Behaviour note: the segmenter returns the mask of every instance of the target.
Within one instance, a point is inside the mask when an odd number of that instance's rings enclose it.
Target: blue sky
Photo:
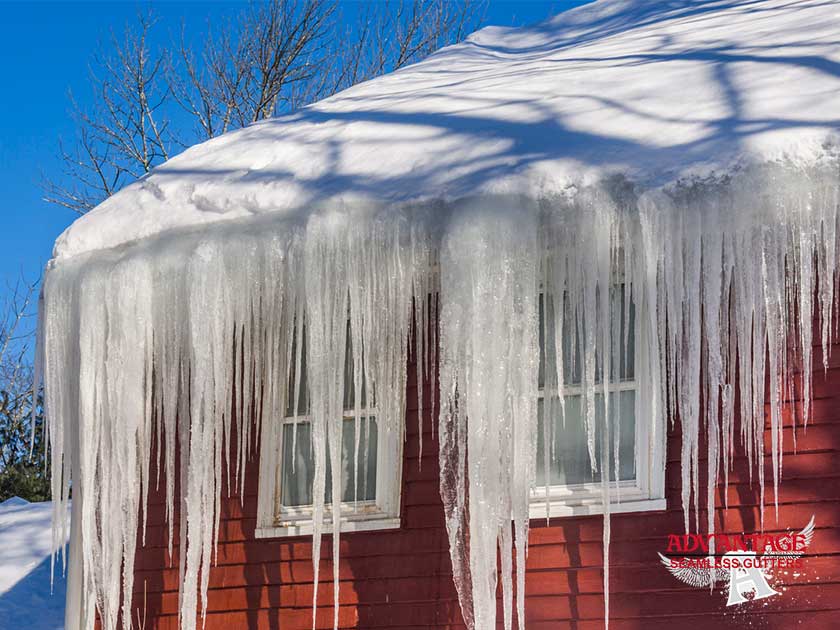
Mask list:
[[[89,63],[99,43],[107,44],[112,32],[121,32],[126,24],[134,20],[138,12],[151,7],[158,18],[157,39],[151,45],[168,43],[183,25],[189,35],[200,36],[209,20],[214,20],[242,9],[242,2],[4,2],[0,0],[0,64],[4,72],[0,84],[0,233],[0,290],[22,273],[31,279],[37,277],[50,256],[54,240],[75,218],[74,213],[43,202],[39,183],[44,175],[56,176],[62,169],[57,155],[59,137],[71,142],[73,131],[68,95],[70,91],[82,107],[89,101],[88,80]],[[583,2],[538,0],[490,0],[486,24],[510,25],[528,24]],[[347,2],[347,8],[352,11],[353,2]]]

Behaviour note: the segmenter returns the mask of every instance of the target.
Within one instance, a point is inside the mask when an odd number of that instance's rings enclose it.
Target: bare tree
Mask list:
[[[43,421],[39,392],[34,392],[32,387],[31,346],[34,336],[32,323],[38,282],[29,283],[22,280],[7,288],[7,298],[0,306],[0,501],[15,495],[31,500],[46,500],[49,494],[45,463],[45,447],[42,429]]]
[[[168,123],[162,113],[171,96],[171,89],[165,79],[163,70],[168,59],[168,52],[149,50],[148,35],[155,22],[150,16],[141,15],[135,28],[127,28],[121,38],[112,34],[109,55],[96,54],[90,74],[90,81],[94,94],[95,106],[92,111],[84,111],[73,102],[73,114],[78,132],[75,144],[69,149],[60,143],[64,172],[62,178],[45,180],[45,200],[82,214],[86,212],[129,182],[135,180],[169,157]]]
[[[334,90],[338,90],[387,72],[393,71],[427,56],[441,47],[461,41],[482,21],[486,3],[467,0],[460,2],[431,2],[420,0],[400,0],[386,11],[381,3],[368,3],[363,10],[356,31],[356,37],[350,39],[350,46],[344,46],[345,54],[336,56],[339,61],[336,68]]]
[[[7,297],[4,303],[0,303],[0,389],[17,389],[23,383],[30,383],[30,373],[28,369],[33,331],[32,323],[35,299],[38,282],[29,283],[21,279],[5,288]]]
[[[198,58],[182,36],[179,52],[181,64],[170,68],[169,79],[178,101],[198,122],[202,136],[209,137],[270,117],[290,107],[289,95],[297,84],[314,82],[321,69],[326,45],[335,28],[334,18],[337,4],[326,0],[275,0],[265,5],[252,5],[233,22],[223,26],[218,33],[209,32]]]
[[[145,14],[119,38],[111,37],[112,54],[95,56],[91,79],[97,106],[88,113],[74,107],[78,133],[72,148],[60,147],[64,171],[61,177],[44,180],[45,200],[82,214],[166,159],[172,151],[245,125],[296,109],[359,82],[418,60],[442,46],[459,41],[482,21],[485,0],[400,0],[396,2],[368,2],[358,6],[356,19],[341,14],[338,0],[272,0],[248,5],[238,16],[220,25],[211,25],[201,44],[193,45],[182,28],[180,41],[168,50],[150,50],[148,34],[156,22]],[[171,120],[185,121],[176,129]]]

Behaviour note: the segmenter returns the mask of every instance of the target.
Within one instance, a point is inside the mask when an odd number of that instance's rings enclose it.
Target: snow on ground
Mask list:
[[[706,174],[750,162],[785,159],[798,163],[814,162],[840,130],[840,6],[836,2],[775,0],[600,0],[528,28],[485,27],[463,43],[446,48],[419,63],[352,88],[294,114],[252,125],[189,149],[77,221],[56,243],[57,258],[110,247],[175,229],[270,213],[299,219],[324,202],[371,200],[394,203],[433,198],[455,199],[478,194],[510,192],[539,196],[620,173],[646,185],[659,185],[688,174]]]
[[[25,628],[29,630],[56,630],[64,627],[65,581],[59,564],[56,573],[56,577],[51,594],[50,586],[51,516],[52,502],[30,503],[16,496],[0,504],[0,628],[7,629]]]

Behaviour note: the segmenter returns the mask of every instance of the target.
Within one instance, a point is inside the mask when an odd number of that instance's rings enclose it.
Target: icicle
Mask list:
[[[441,295],[440,386],[443,408],[441,416],[441,491],[447,511],[451,556],[459,595],[469,628],[494,628],[496,619],[497,557],[502,554],[506,629],[511,627],[511,555],[516,549],[519,628],[524,622],[524,561],[528,530],[529,492],[534,483],[537,417],[536,413],[538,356],[537,323],[538,258],[536,209],[520,198],[476,201],[455,209],[441,249]],[[510,534],[511,522],[515,525],[515,538]]]
[[[609,475],[610,469],[610,455],[609,451],[610,437],[609,416],[605,414],[601,431],[601,456],[600,461],[603,520],[602,542],[603,546],[603,575],[604,611],[605,630],[609,628],[609,582],[610,570],[609,553],[611,536],[610,495],[609,487],[610,483]],[[618,480],[618,468],[614,474]]]
[[[401,441],[404,429],[402,419],[406,382],[405,369],[414,304],[427,298],[414,290],[430,286],[427,279],[431,271],[428,241],[418,224],[413,232],[407,230],[407,223],[399,217],[360,223],[351,212],[335,212],[311,217],[306,229],[304,251],[304,266],[307,333],[307,364],[315,469],[313,519],[313,561],[314,565],[313,624],[319,578],[320,543],[324,510],[326,457],[330,458],[332,502],[334,625],[338,625],[340,506],[344,471],[341,461],[345,391],[353,391],[354,449],[358,453],[362,422],[370,432],[370,419],[360,416],[361,401],[375,402],[380,439]],[[345,382],[348,329],[351,336],[353,382]]]
[[[615,358],[634,346],[635,422],[645,422],[650,447],[664,449],[667,418],[680,418],[684,525],[700,528],[699,449],[701,430],[707,442],[706,528],[714,530],[715,492],[723,469],[724,497],[736,446],[745,452],[764,507],[765,403],[769,405],[774,503],[782,473],[782,408],[799,384],[803,401],[811,397],[811,325],[818,312],[824,366],[832,336],[832,312],[836,304],[840,182],[835,164],[805,169],[779,164],[745,169],[724,179],[679,182],[665,189],[642,191],[620,179],[540,201],[500,196],[410,208],[324,207],[295,222],[261,219],[136,244],[52,264],[45,275],[37,354],[44,385],[56,520],[55,545],[66,538],[63,518],[72,485],[81,578],[79,612],[87,630],[98,613],[104,630],[114,630],[119,616],[129,628],[135,545],[145,526],[153,443],[160,451],[157,466],[165,487],[170,559],[174,551],[174,513],[180,509],[180,621],[185,630],[195,629],[197,611],[206,612],[209,573],[219,529],[223,480],[241,492],[263,421],[309,405],[315,461],[313,562],[318,589],[321,532],[332,531],[335,611],[342,514],[324,501],[328,482],[337,507],[347,477],[360,471],[342,469],[343,418],[352,419],[356,467],[366,465],[371,421],[363,411],[374,404],[380,439],[402,441],[409,346],[417,360],[418,413],[423,416],[422,378],[439,362],[441,489],[455,582],[468,628],[492,627],[496,620],[496,585],[502,580],[505,628],[524,624],[524,583],[531,494],[536,482],[539,386],[543,388],[544,415],[567,423],[564,390],[572,376],[579,380],[587,453],[605,488],[605,597],[609,586],[609,483],[621,470],[615,444],[623,430],[612,384]],[[555,456],[553,422],[544,422],[544,473]],[[800,409],[805,424],[812,410],[806,401]],[[599,407],[606,423],[598,443]],[[435,273],[440,273],[440,299],[435,296]],[[540,336],[545,350],[540,371]]]
[[[331,406],[314,411],[315,449],[326,448],[327,434],[333,463],[332,495],[340,501],[343,400],[329,401],[326,393],[343,392],[343,356],[348,311],[359,313],[355,344],[364,367],[360,400],[376,401],[381,440],[401,441],[408,340],[413,304],[424,301],[430,286],[430,242],[421,219],[410,234],[400,213],[372,214],[363,223],[349,210],[333,227],[332,240],[323,241],[316,219],[304,226],[278,224],[185,237],[178,244],[149,242],[92,258],[69,261],[48,270],[39,332],[53,462],[53,488],[57,513],[65,509],[71,484],[80,518],[85,628],[92,627],[94,609],[106,630],[113,630],[120,614],[125,628],[131,624],[130,602],[137,531],[144,535],[153,435],[160,451],[158,475],[164,475],[171,558],[176,504],[180,507],[180,625],[186,630],[195,628],[197,610],[206,615],[209,574],[221,516],[221,489],[231,469],[241,491],[244,471],[263,417],[283,417],[287,406],[285,385],[292,369],[300,385],[302,368],[306,364],[309,387],[320,395],[308,399]],[[302,361],[302,325],[304,313],[311,324],[306,340],[312,356]],[[56,517],[55,543],[66,538],[61,519]],[[312,243],[324,243],[323,259],[312,256]],[[333,277],[331,288],[319,290],[318,278]],[[333,532],[338,539],[340,511],[333,511]],[[181,478],[181,495],[175,496],[176,474]],[[333,561],[337,572],[339,545],[335,542]],[[176,450],[180,450],[181,470],[175,470]],[[325,459],[319,457],[322,479]]]

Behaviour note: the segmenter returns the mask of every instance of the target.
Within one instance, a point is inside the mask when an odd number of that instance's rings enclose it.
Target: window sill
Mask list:
[[[399,529],[401,525],[401,518],[379,514],[359,517],[346,517],[341,520],[341,533],[395,529]],[[258,527],[255,531],[255,537],[259,539],[264,538],[270,538],[304,536],[313,535],[313,524],[311,520],[302,520],[298,522],[291,521],[280,525],[268,527]],[[323,535],[332,533],[332,520],[325,520],[322,530]]]
[[[571,500],[549,500],[548,518],[597,515],[603,514],[604,510],[600,498]],[[622,497],[621,502],[610,502],[610,514],[656,511],[664,511],[666,507],[666,499],[662,498],[657,499],[627,498]],[[534,498],[530,504],[529,515],[531,520],[546,520],[546,509],[545,500]]]

